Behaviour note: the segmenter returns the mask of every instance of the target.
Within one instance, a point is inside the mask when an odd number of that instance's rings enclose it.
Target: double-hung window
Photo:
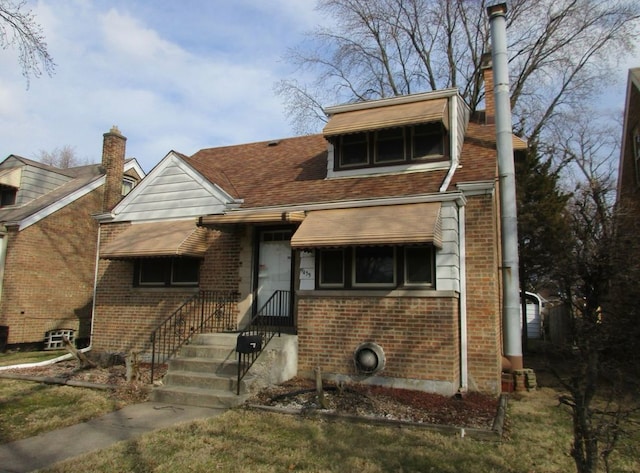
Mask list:
[[[412,127],[411,149],[412,159],[416,160],[428,158],[438,158],[444,155],[444,136],[440,124],[426,124]]]
[[[368,137],[367,133],[357,133],[355,134],[345,135],[341,137],[340,142],[339,154],[340,158],[340,167],[345,167],[366,166],[369,162]]]
[[[139,286],[151,287],[156,286],[198,286],[199,282],[199,276],[200,260],[193,258],[149,258],[136,260],[134,285]]]
[[[413,246],[363,246],[340,249],[318,249],[317,254],[317,289],[374,289],[378,288],[383,289],[404,287],[411,288],[432,288],[434,284],[434,251],[432,245],[417,245]]]
[[[428,161],[439,161],[447,158],[446,131],[440,123],[429,123],[403,127],[397,127],[367,132],[362,132],[343,135],[335,140],[336,152],[335,169],[342,169],[389,166]]]

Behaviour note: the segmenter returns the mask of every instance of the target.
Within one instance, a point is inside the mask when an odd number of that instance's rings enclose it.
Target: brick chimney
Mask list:
[[[122,187],[124,168],[126,142],[126,138],[122,135],[117,127],[113,126],[109,132],[104,133],[102,161],[102,166],[106,175],[106,179],[104,188],[103,207],[103,211],[107,212],[113,209],[118,202],[122,199]]]
[[[493,69],[491,52],[483,53],[481,60],[481,67],[483,78],[485,93],[485,124],[495,124],[495,109],[494,90]]]

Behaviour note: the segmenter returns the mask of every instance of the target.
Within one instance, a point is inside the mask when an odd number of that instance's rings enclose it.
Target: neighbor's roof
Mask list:
[[[65,175],[73,177],[71,180],[61,185],[52,191],[45,194],[19,207],[11,207],[0,210],[0,221],[9,224],[14,223],[18,223],[30,216],[67,197],[87,186],[104,175],[100,164],[82,166],[75,168],[60,170]]]
[[[40,212],[68,199],[73,199],[75,194],[79,196],[85,190],[93,184],[97,186],[97,181],[106,174],[101,164],[92,164],[63,169],[47,165],[18,156],[11,155],[15,158],[27,165],[33,166],[61,174],[71,179],[53,190],[31,201],[19,206],[11,206],[0,210],[0,222],[6,225],[20,224],[27,219],[32,218]],[[128,164],[132,166],[134,171],[138,163],[133,159],[125,159],[125,174]]]
[[[202,149],[186,160],[208,180],[217,184],[235,198],[245,199],[242,208],[262,207],[404,196],[437,193],[447,174],[448,169],[409,173],[391,174],[352,178],[327,179],[327,142],[323,136],[319,134],[266,142],[261,142],[225,147]],[[449,189],[454,189],[455,184],[461,182],[494,180],[496,172],[495,127],[469,123],[460,161],[461,166],[454,175]]]

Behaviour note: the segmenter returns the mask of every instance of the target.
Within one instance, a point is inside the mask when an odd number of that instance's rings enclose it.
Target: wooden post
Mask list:
[[[139,381],[140,379],[139,363],[138,358],[138,351],[132,351],[125,357],[126,373],[126,381],[129,383],[133,381]]]
[[[95,368],[97,365],[90,360],[83,353],[79,351],[72,345],[67,337],[63,336],[62,338],[65,349],[71,353],[78,361],[79,365],[78,369],[82,369]]]
[[[320,365],[314,369],[316,383],[317,399],[319,404],[322,409],[326,409],[328,408],[324,393]]]

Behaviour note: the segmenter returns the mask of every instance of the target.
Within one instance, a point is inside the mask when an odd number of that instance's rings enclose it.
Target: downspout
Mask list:
[[[460,205],[458,215],[460,259],[460,297],[459,301],[460,333],[460,391],[465,393],[468,389],[468,348],[467,325],[467,297],[466,274],[466,218],[465,205]]]
[[[2,297],[4,281],[4,272],[6,256],[8,241],[8,231],[5,225],[0,225],[0,302],[2,301]]]
[[[92,349],[94,333],[95,311],[96,305],[96,301],[98,278],[100,245],[101,239],[101,225],[102,224],[98,223],[98,228],[95,259],[94,280],[92,300],[91,320],[90,335],[90,339],[89,346],[81,350],[82,352],[86,352]]]
[[[503,333],[504,354],[509,361],[513,370],[523,369],[522,345],[520,321],[519,271],[515,171],[512,138],[512,122],[510,105],[506,32],[506,2],[487,7],[490,24],[492,59],[494,70],[494,86],[496,129],[496,139],[498,163],[502,243],[503,309]]]
[[[449,98],[450,121],[450,135],[451,165],[439,190],[441,192],[446,192],[452,178],[458,165],[459,161],[457,142],[458,126],[458,119],[457,96],[453,96]]]

